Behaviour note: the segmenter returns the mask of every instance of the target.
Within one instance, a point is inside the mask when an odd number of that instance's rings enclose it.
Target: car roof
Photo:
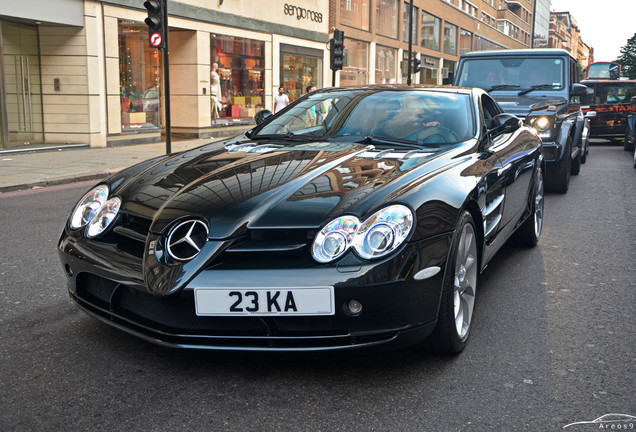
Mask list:
[[[519,56],[552,56],[556,55],[561,56],[568,56],[575,59],[568,50],[560,49],[549,49],[530,49],[508,50],[479,51],[475,51],[463,54],[462,54],[461,58],[482,57]]]
[[[424,90],[440,92],[466,94],[471,94],[474,89],[469,87],[464,87],[445,85],[429,85],[425,84],[413,85],[410,86],[405,84],[373,84],[369,85],[349,86],[323,88],[322,91],[343,91],[341,90],[350,91],[358,90],[377,91],[390,90],[405,91]]]

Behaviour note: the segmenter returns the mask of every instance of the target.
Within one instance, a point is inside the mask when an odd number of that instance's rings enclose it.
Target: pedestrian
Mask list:
[[[280,86],[278,90],[278,95],[274,96],[274,113],[278,112],[289,104],[289,99],[287,95],[286,96],[284,87]]]
[[[312,106],[308,109],[307,114],[307,118],[308,116],[307,122],[308,126],[315,126],[316,124],[316,106]],[[312,85],[309,85],[306,87],[306,91],[308,94],[316,90],[316,87]]]

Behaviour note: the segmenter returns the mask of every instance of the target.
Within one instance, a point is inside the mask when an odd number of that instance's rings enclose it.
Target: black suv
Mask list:
[[[461,56],[454,85],[468,87],[480,87],[487,91],[500,105],[506,111],[523,119],[525,123],[534,128],[543,141],[543,154],[546,161],[546,189],[553,192],[566,193],[568,189],[570,174],[577,175],[589,151],[589,120],[585,118],[580,108],[580,98],[586,95],[588,89],[579,83],[579,70],[578,61],[565,50],[555,49],[530,49],[477,52],[468,53]]]

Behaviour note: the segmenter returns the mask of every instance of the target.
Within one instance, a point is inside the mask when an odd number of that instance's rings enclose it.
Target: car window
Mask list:
[[[460,74],[458,85],[468,87],[477,87],[488,90],[496,86],[506,85],[515,86],[515,90],[528,89],[533,86],[542,85],[552,86],[554,90],[562,90],[566,84],[565,72],[566,62],[560,58],[532,58],[504,58],[468,59],[464,61]]]
[[[636,94],[636,83],[622,82],[613,82],[611,83],[590,83],[586,84],[588,88],[587,95],[583,97],[582,103],[589,105],[601,105],[623,103],[629,103],[630,99]]]
[[[473,122],[469,95],[463,94],[428,91],[402,91],[385,90],[381,91],[314,92],[306,99],[297,101],[255,134],[259,135],[292,133],[296,135],[338,137],[350,136],[383,138],[404,140],[424,144],[440,144],[455,143],[469,139],[473,134]]]

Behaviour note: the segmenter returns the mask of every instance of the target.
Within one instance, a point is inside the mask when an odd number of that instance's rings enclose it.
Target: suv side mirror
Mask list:
[[[258,111],[253,117],[258,126],[260,124],[267,118],[273,115],[273,114],[270,110],[265,109]]]
[[[572,84],[570,91],[570,96],[586,96],[587,94],[587,87],[584,85],[574,83],[576,84]]]
[[[522,125],[522,121],[517,117],[513,115],[506,113],[501,113],[492,118],[491,123],[492,128],[488,130],[490,136],[492,137],[500,135],[506,133],[511,133],[519,129]]]

